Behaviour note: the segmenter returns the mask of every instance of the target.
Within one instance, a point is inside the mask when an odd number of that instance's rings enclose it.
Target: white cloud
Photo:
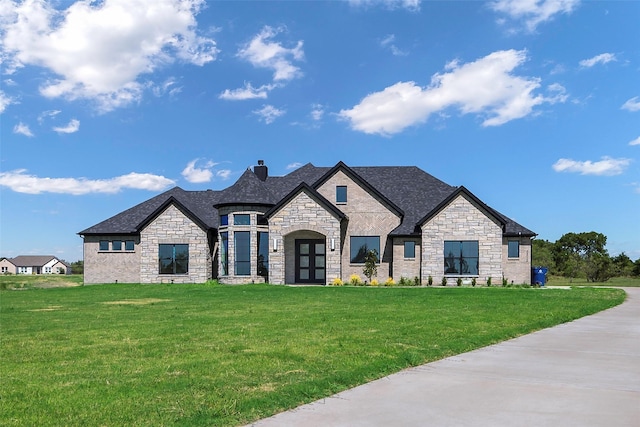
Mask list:
[[[325,112],[324,108],[325,107],[320,104],[313,104],[312,107],[311,114],[310,112],[311,117],[314,122],[318,122],[322,120],[323,117]]]
[[[425,122],[431,114],[456,106],[462,114],[475,113],[486,117],[483,122],[483,126],[496,126],[531,114],[535,106],[545,103],[564,102],[567,97],[562,86],[557,84],[549,86],[550,96],[535,95],[534,91],[540,87],[540,78],[520,77],[512,74],[513,70],[527,60],[526,51],[507,50],[495,52],[474,62],[461,65],[456,61],[452,61],[444,67],[448,72],[434,75],[429,86],[422,88],[414,82],[399,82],[380,91],[367,95],[359,104],[348,110],[341,110],[338,116],[349,121],[352,129],[371,134],[391,135],[402,131],[407,127]]]
[[[578,161],[570,159],[560,158],[552,167],[557,172],[572,172],[579,173],[582,175],[599,175],[610,176],[622,174],[631,162],[631,159],[623,158],[616,159],[606,156],[599,161],[594,162],[590,161]]]
[[[224,169],[216,171],[216,176],[222,178],[223,180],[227,180],[230,176],[232,172],[231,170],[227,169]]]
[[[117,193],[124,189],[139,189],[153,191],[161,191],[175,182],[165,177],[151,174],[131,173],[110,179],[96,180],[91,180],[84,178],[43,178],[28,174],[25,168],[7,172],[0,172],[0,185],[19,193],[38,194],[45,192],[62,194],[81,195],[93,193]]]
[[[615,54],[609,53],[603,53],[588,59],[582,60],[579,63],[580,66],[587,68],[593,67],[594,65],[601,64],[605,64],[617,60]]]
[[[640,145],[640,137],[637,138],[629,142],[629,145],[632,146]]]
[[[259,116],[261,120],[265,122],[266,124],[270,124],[274,122],[277,118],[285,114],[286,111],[277,108],[271,105],[264,105],[261,109],[253,111],[253,113]]]
[[[53,127],[53,130],[58,133],[66,133],[68,134],[77,132],[79,130],[80,124],[79,120],[76,119],[72,119],[66,126],[58,127]]]
[[[227,89],[219,95],[219,99],[230,100],[238,100],[261,99],[266,99],[269,94],[267,93],[279,85],[263,85],[255,89],[250,83],[245,83],[245,86],[243,88],[233,89],[234,90]]]
[[[273,81],[287,81],[302,76],[301,70],[292,62],[304,60],[303,41],[298,41],[295,47],[289,48],[285,48],[280,43],[270,41],[285,29],[281,27],[275,29],[269,26],[265,26],[259,34],[257,35],[238,52],[237,56],[248,61],[254,66],[260,68],[265,68],[273,70]]]
[[[395,42],[395,35],[391,34],[386,37],[380,42],[380,46],[386,49],[389,49],[394,56],[405,56],[409,53],[398,48],[394,42]]]
[[[523,21],[526,27],[527,31],[533,32],[539,24],[552,20],[557,14],[570,14],[576,9],[581,0],[495,0],[489,5],[493,10],[505,14],[510,18],[519,21]]]
[[[14,126],[13,131],[13,133],[18,134],[20,134],[29,137],[33,137],[34,135],[30,129],[28,125],[21,122],[18,123],[18,124]]]
[[[636,96],[626,101],[621,108],[622,109],[634,112],[636,111],[640,111],[640,97]]]
[[[153,93],[156,97],[161,97],[167,94],[171,97],[175,96],[182,91],[182,86],[176,86],[176,79],[172,77],[167,79],[162,83],[157,85],[155,84],[150,84],[151,89]]]
[[[8,96],[1,90],[0,91],[0,114],[2,114],[9,105],[16,103],[14,99]]]
[[[299,162],[293,162],[295,163],[288,164],[286,167],[287,170],[296,169],[300,168],[303,164]]]
[[[211,169],[217,164],[211,161],[207,161],[202,167],[198,168],[195,166],[199,159],[195,159],[188,163],[184,170],[182,171],[182,175],[188,182],[193,183],[199,183],[210,182],[213,176],[213,172]]]
[[[104,112],[139,101],[145,85],[138,80],[142,75],[151,73],[158,67],[178,60],[197,65],[203,65],[214,60],[218,52],[214,40],[197,36],[195,17],[204,5],[204,0],[167,0],[163,1],[129,0],[77,1],[64,10],[56,10],[50,3],[38,0],[26,0],[20,3],[4,3],[3,24],[0,30],[0,41],[4,50],[4,64],[9,71],[29,65],[42,67],[51,71],[52,77],[39,89],[42,95],[50,98],[63,97],[70,100],[87,99],[95,101],[100,111]]]
[[[43,112],[38,116],[38,121],[41,125],[45,118],[52,118],[56,116],[61,113],[61,110],[47,110]]]
[[[351,5],[356,6],[373,6],[380,5],[393,10],[393,9],[402,8],[412,11],[416,12],[420,10],[420,5],[422,0],[348,0]]]

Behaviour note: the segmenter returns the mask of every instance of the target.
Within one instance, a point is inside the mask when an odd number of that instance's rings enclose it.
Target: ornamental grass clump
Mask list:
[[[349,282],[350,285],[355,286],[360,286],[364,285],[364,283],[360,277],[360,276],[356,274],[352,274],[350,277]]]
[[[396,283],[392,277],[389,277],[385,280],[384,285],[384,286],[391,287],[396,285]]]
[[[331,283],[332,286],[343,286],[344,284],[344,282],[339,278],[334,278]]]
[[[372,279],[370,285],[371,286],[379,286],[379,281],[376,279]]]

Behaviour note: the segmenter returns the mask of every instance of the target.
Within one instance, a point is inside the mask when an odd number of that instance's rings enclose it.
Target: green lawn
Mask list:
[[[622,289],[599,289],[431,288],[379,288],[188,285],[118,285],[0,291],[0,425],[12,426],[83,425],[236,425],[246,423],[412,366],[470,350],[556,324],[565,322],[621,303],[625,299]]]
[[[640,277],[614,277],[605,282],[589,282],[584,278],[576,278],[572,279],[560,276],[548,276],[547,281],[548,279],[547,286],[588,286],[621,287],[640,287]]]

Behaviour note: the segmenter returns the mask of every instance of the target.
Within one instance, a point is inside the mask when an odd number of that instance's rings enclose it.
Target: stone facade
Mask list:
[[[388,234],[400,224],[400,217],[396,214],[382,201],[378,199],[364,188],[354,181],[342,171],[338,171],[321,185],[317,191],[324,197],[331,202],[347,216],[348,220],[343,239],[341,264],[342,264],[341,274],[335,277],[340,277],[344,281],[348,281],[351,274],[358,274],[364,281],[363,270],[364,265],[351,263],[351,253],[350,242],[352,236],[380,236],[380,257],[381,261],[378,266],[377,279],[383,281],[390,277],[393,252],[391,240],[387,238]],[[336,203],[336,186],[347,186],[347,203]]]
[[[305,192],[301,191],[288,203],[270,216],[269,221],[269,229],[271,244],[269,257],[270,273],[270,282],[276,284],[295,283],[295,239],[321,238],[325,239],[326,266],[325,283],[329,283],[333,279],[341,276],[341,262],[340,258],[341,238],[341,221]]]
[[[476,278],[478,284],[485,284],[490,276],[494,285],[502,280],[503,243],[502,230],[500,223],[490,214],[462,195],[460,195],[447,206],[422,226],[422,273],[423,284],[430,275],[433,279],[435,284],[440,284],[444,273],[444,240],[478,241],[479,249],[479,268],[478,275],[464,277],[464,279]],[[447,276],[449,285],[454,285],[458,276]]]
[[[397,284],[401,278],[413,280],[417,276],[421,282],[426,285],[426,281],[421,276],[421,267],[420,263],[421,257],[421,242],[419,238],[405,238],[393,238],[393,272],[392,277]],[[415,242],[415,257],[411,258],[406,258],[404,255],[404,242]]]
[[[212,277],[212,260],[206,232],[185,215],[182,211],[172,204],[146,226],[140,234],[140,261],[139,266],[140,282],[145,283],[204,283]],[[189,244],[189,262],[187,274],[159,274],[159,244]]]
[[[531,237],[505,237],[503,240],[503,249],[502,264],[504,267],[504,277],[509,283],[520,284],[531,284],[531,271],[532,249]],[[519,256],[516,258],[512,258],[508,257],[508,241],[519,241]]]
[[[119,235],[99,236],[92,235],[84,237],[84,284],[113,283],[141,283],[140,268],[141,250],[139,236]],[[112,245],[115,240],[124,242],[130,240],[134,240],[134,251],[121,250],[117,251],[112,250]],[[104,241],[108,242],[108,250],[100,251],[100,241]]]

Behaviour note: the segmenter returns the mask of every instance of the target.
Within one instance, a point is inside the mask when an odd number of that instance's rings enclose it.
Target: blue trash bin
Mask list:
[[[546,275],[548,271],[548,269],[544,267],[533,267],[532,270],[532,284],[535,285],[544,286],[546,282]]]

